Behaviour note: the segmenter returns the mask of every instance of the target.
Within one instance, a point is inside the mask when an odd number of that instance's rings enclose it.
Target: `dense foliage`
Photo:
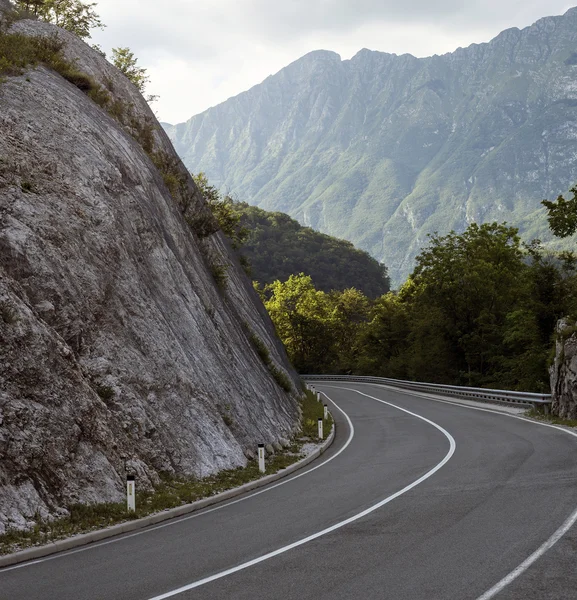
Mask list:
[[[251,262],[254,279],[266,285],[278,279],[285,280],[291,275],[303,272],[311,276],[313,283],[318,289],[326,292],[354,287],[360,290],[369,297],[373,298],[389,291],[389,280],[386,267],[374,259],[367,253],[356,248],[349,242],[320,233],[308,227],[304,227],[284,213],[276,212],[268,212],[245,203],[234,203],[234,209],[240,216],[240,225],[248,231],[241,253]]]
[[[102,28],[103,26],[99,16],[95,11],[96,3],[86,3],[79,0],[15,0],[14,3],[17,9],[30,14],[40,19],[54,24],[73,33],[82,39],[90,38],[90,31],[95,28]]]
[[[418,380],[479,386],[541,391],[548,390],[548,363],[551,357],[553,331],[557,319],[577,310],[576,278],[572,256],[557,257],[545,253],[538,242],[524,247],[514,228],[494,223],[482,225],[473,224],[461,235],[452,232],[445,236],[431,236],[428,247],[418,256],[416,269],[397,294],[388,293],[372,302],[356,289],[327,293],[317,290],[309,276],[290,276],[285,282],[277,281],[264,290],[265,303],[294,364],[302,372],[369,374]]]
[[[566,200],[561,194],[557,199],[557,201],[553,202],[543,199],[542,203],[547,209],[549,226],[556,237],[564,238],[574,234],[577,230],[577,186],[574,186],[570,191],[573,195],[572,199]]]
[[[216,187],[210,184],[203,172],[192,176],[209,206],[220,228],[231,240],[234,248],[239,249],[243,267],[250,265],[249,274],[261,285],[266,285],[278,280],[284,280],[299,273],[306,273],[318,289],[327,292],[355,287],[372,299],[389,291],[390,285],[386,267],[374,259],[367,253],[357,249],[349,242],[332,237],[302,226],[284,213],[268,212],[243,202],[237,202],[227,195],[222,195]]]

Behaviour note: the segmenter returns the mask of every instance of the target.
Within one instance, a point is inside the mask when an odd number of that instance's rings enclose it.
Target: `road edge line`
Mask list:
[[[153,597],[147,600],[165,600],[248,568],[275,557],[341,528],[362,518],[384,506],[412,489],[433,475],[449,461],[455,452],[457,444],[451,434],[435,422],[392,403],[382,400],[359,391],[346,388],[340,388],[348,391],[352,391],[381,403],[392,407],[428,423],[441,432],[449,442],[449,450],[443,459],[423,475],[408,485],[366,509],[352,516],[329,527],[287,545],[243,563],[170,591]],[[351,439],[354,432],[354,427],[348,415],[325,393],[328,400],[345,415],[351,429]]]
[[[182,506],[152,514],[148,516],[116,525],[106,528],[60,540],[41,546],[30,548],[0,557],[0,569],[76,548],[116,536],[145,528],[172,519],[183,516],[210,506],[230,499],[279,480],[306,466],[321,456],[332,444],[335,438],[336,426],[334,422],[331,431],[324,443],[305,458],[275,473],[209,497]]]
[[[555,532],[521,563],[475,600],[490,600],[528,570],[530,566],[543,556],[577,523],[577,508],[561,525]],[[456,405],[467,409],[496,414],[555,429],[577,438],[577,432],[563,426],[547,423],[519,414],[515,414],[491,408],[472,406],[435,396],[425,392],[416,393],[410,390],[399,389],[389,385],[364,382],[350,382],[351,384],[364,383],[368,385],[376,385],[395,392],[440,403]],[[333,387],[339,389],[351,389],[330,385],[324,387]]]

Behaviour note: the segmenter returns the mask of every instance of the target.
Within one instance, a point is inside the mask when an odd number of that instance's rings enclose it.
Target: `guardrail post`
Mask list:
[[[264,444],[258,444],[258,452],[259,472],[264,473],[266,469],[265,464],[265,449]]]
[[[127,475],[127,512],[135,512],[135,475]]]
[[[322,418],[318,418],[318,438],[322,440],[324,436],[323,435],[323,420]]]

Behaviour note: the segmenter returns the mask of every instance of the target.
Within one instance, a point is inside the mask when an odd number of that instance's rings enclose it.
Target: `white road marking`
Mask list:
[[[540,547],[515,569],[476,600],[489,600],[500,592],[522,574],[535,562],[560,540],[563,535],[577,522],[577,509],[554,534]]]
[[[329,398],[331,402],[345,417],[349,426],[349,436],[343,447],[338,450],[335,454],[315,466],[293,476],[288,477],[273,485],[268,486],[258,491],[225,503],[219,504],[211,508],[204,510],[202,509],[187,516],[178,517],[158,525],[152,526],[136,532],[119,536],[102,542],[95,542],[79,548],[44,557],[19,564],[0,569],[0,575],[5,572],[17,569],[29,567],[37,564],[65,557],[70,555],[95,549],[110,544],[121,542],[130,538],[146,534],[159,529],[179,524],[184,521],[203,516],[210,513],[249,499],[272,490],[282,485],[289,483],[314,471],[324,466],[341,454],[350,444],[354,436],[354,428],[347,414]]]
[[[404,494],[429,478],[446,464],[454,454],[456,447],[456,443],[453,437],[441,426],[426,418],[393,404],[356,390],[349,390],[390,406],[415,417],[428,423],[443,433],[449,442],[449,451],[438,464],[414,482],[376,504],[349,518],[298,541],[231,568],[212,575],[163,594],[153,597],[148,600],[164,600],[194,589],[211,582],[248,568],[298,547],[343,527],[364,517]],[[325,394],[329,399],[346,417],[351,427],[353,426],[347,414]]]
[[[522,563],[486,592],[477,598],[477,600],[489,600],[494,597],[521,575],[561,539],[577,521],[577,508],[561,526],[559,529]],[[432,401],[459,406],[468,409],[489,412],[521,420],[538,425],[548,427],[559,430],[572,436],[577,437],[577,433],[555,425],[544,423],[524,417],[492,409],[479,407],[475,407],[448,400],[444,400],[431,397],[423,393],[417,394],[403,390],[399,390],[391,386],[381,386],[393,391],[423,398]],[[351,389],[328,385],[323,387],[334,387],[338,389]],[[364,383],[364,385],[375,385],[377,384]]]

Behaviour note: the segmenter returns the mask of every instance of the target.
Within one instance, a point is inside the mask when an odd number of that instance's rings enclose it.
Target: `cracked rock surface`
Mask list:
[[[0,83],[0,535],[9,527],[28,527],[38,515],[45,517],[63,514],[72,502],[121,501],[124,496],[125,466],[137,475],[141,486],[151,486],[162,473],[203,476],[221,469],[244,465],[258,443],[272,444],[291,435],[299,418],[295,396],[282,391],[252,346],[247,333],[252,331],[268,345],[273,363],[288,375],[295,391],[299,383],[259,299],[221,233],[215,233],[200,241],[186,221],[207,214],[206,205],[143,98],[127,79],[94,50],[70,34],[45,23],[20,20],[12,29],[31,35],[58,35],[65,43],[64,54],[110,91],[111,97],[129,107],[132,118],[151,127],[153,150],[170,159],[185,182],[180,198],[173,197],[150,158],[126,128],[72,84],[42,65]],[[227,267],[225,291],[218,288],[210,268],[214,260]]]
[[[554,362],[550,369],[552,397],[552,413],[566,419],[577,419],[577,324],[564,319],[558,322],[556,334],[556,349]]]

